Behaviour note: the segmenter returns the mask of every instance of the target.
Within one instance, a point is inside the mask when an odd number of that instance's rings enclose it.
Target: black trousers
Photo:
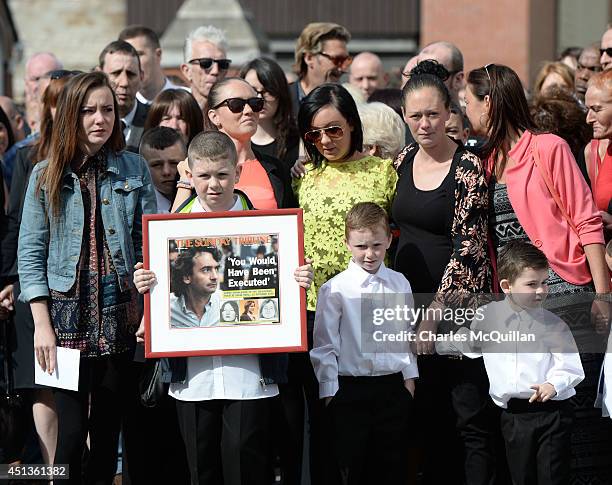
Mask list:
[[[272,418],[273,438],[273,449],[278,457],[283,485],[301,485],[304,436],[305,402],[305,395],[302,383],[302,376],[307,374],[310,363],[309,354],[305,352],[289,353],[288,372],[288,383],[279,384],[279,396],[274,398]]]
[[[123,485],[147,485],[155,483],[161,483],[177,485],[186,485],[190,483],[189,471],[183,441],[180,433],[175,402],[167,393],[160,401],[156,407],[148,408],[141,404],[138,388],[134,387],[131,398],[133,403],[129,410],[129,414],[123,423],[123,459],[122,481]],[[140,379],[144,364],[140,362],[131,362],[131,369],[135,379]]]
[[[418,356],[419,374],[416,385],[415,399],[416,415],[414,432],[417,436],[418,449],[412,450],[413,454],[421,451],[423,455],[421,466],[423,485],[461,485],[490,485],[504,483],[505,470],[495,457],[503,453],[503,444],[499,427],[499,410],[493,403],[488,395],[489,383],[482,359],[454,359],[438,355]],[[440,456],[444,456],[444,466],[440,466]]]
[[[118,438],[122,420],[130,406],[130,394],[137,384],[131,379],[133,374],[128,371],[132,361],[132,352],[126,352],[121,354],[96,358],[83,358],[80,363],[78,392],[54,388],[55,401],[58,417],[58,429],[57,448],[54,461],[57,464],[70,464],[70,480],[66,483],[77,484],[112,484],[117,464]],[[90,439],[90,450],[86,460],[86,468],[82,467],[88,431]]]
[[[508,409],[502,411],[501,418],[501,427],[506,447],[506,453],[513,485],[560,485],[569,483],[570,457],[570,441],[573,416],[571,405],[568,401],[549,401],[545,403],[529,403],[525,400],[511,399],[508,405]]]
[[[339,390],[328,405],[326,410],[330,415],[333,449],[333,455],[335,459],[337,484],[348,485],[383,483],[387,485],[405,484],[407,480],[405,461],[408,454],[410,438],[410,422],[413,412],[413,397],[405,387],[401,373],[386,376],[368,377],[339,377]]]
[[[275,440],[278,445],[283,485],[297,485],[301,483],[304,434],[305,404],[306,403],[308,419],[307,426],[309,449],[309,473],[312,485],[325,485],[331,464],[330,459],[330,438],[323,401],[319,399],[319,386],[308,352],[289,354],[288,383],[279,385],[279,397],[273,423]],[[314,311],[307,311],[307,327],[308,349],[312,349],[313,341]]]
[[[192,485],[269,485],[273,481],[270,464],[270,444],[271,398],[244,400],[216,400],[189,402],[176,400],[176,405],[180,429],[183,437],[191,478]]]

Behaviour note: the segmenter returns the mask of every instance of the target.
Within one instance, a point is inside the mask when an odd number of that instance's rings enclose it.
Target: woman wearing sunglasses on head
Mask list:
[[[264,107],[260,113],[258,128],[252,139],[253,148],[259,152],[279,159],[289,168],[293,166],[298,156],[299,148],[299,138],[293,116],[288,84],[283,70],[274,60],[266,58],[257,58],[244,65],[240,72],[240,76],[248,82],[265,101]]]
[[[489,228],[493,262],[502,247],[512,240],[524,240],[543,250],[550,264],[548,286],[547,307],[561,317],[572,330],[580,351],[586,379],[576,387],[576,397],[571,400],[578,411],[571,440],[572,457],[562,458],[563,463],[572,466],[570,483],[592,483],[607,482],[612,473],[612,463],[609,458],[612,447],[612,426],[608,419],[604,422],[593,405],[597,392],[596,382],[602,360],[600,352],[605,348],[605,340],[596,330],[609,326],[609,308],[605,298],[610,293],[610,278],[604,257],[604,240],[601,217],[568,145],[563,139],[548,133],[539,133],[531,117],[521,82],[517,74],[506,66],[490,64],[469,72],[466,91],[466,111],[475,132],[489,137],[482,151],[490,189]],[[595,292],[600,296],[590,303],[587,295]]]
[[[208,96],[209,108],[207,115],[211,123],[220,131],[228,135],[235,144],[238,155],[238,165],[242,170],[235,188],[244,191],[256,209],[271,209],[295,207],[295,199],[291,189],[289,171],[278,159],[254,151],[251,145],[251,139],[257,131],[259,116],[264,107],[265,102],[263,98],[258,96],[254,88],[242,78],[233,77],[217,82],[211,89]],[[172,209],[179,207],[190,195],[191,187],[182,176],[177,185],[178,189]],[[182,163],[178,168],[181,173]]]

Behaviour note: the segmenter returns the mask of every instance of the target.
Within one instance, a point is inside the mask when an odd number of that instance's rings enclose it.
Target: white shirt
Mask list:
[[[125,123],[125,128],[123,131],[124,138],[126,141],[130,139],[129,138],[131,132],[133,120],[138,106],[138,104],[135,100],[133,108],[125,117],[120,119]]]
[[[240,400],[266,398],[278,395],[278,386],[274,384],[264,385],[259,362],[259,355],[250,355],[208,356],[194,357],[187,357],[187,367],[185,383],[171,383],[169,393],[173,398],[183,401],[200,401],[218,399]],[[197,198],[192,207],[192,212],[205,212]],[[230,210],[243,210],[240,198],[236,196],[236,202]]]
[[[490,395],[495,404],[506,409],[508,401],[513,398],[529,399],[535,391],[531,389],[532,385],[548,382],[554,386],[557,393],[552,400],[565,400],[576,394],[574,387],[584,379],[584,372],[573,336],[564,321],[549,311],[542,308],[514,311],[507,298],[500,302],[494,302],[481,308],[483,318],[472,320],[471,331],[464,327],[456,333],[468,336],[466,340],[449,343],[436,342],[436,351],[442,355],[450,349],[456,349],[471,358],[483,357],[490,384]],[[487,335],[507,336],[508,341],[494,342],[479,338],[476,334],[480,331]],[[533,342],[523,342],[521,338],[529,338],[533,335]]]
[[[169,213],[171,208],[171,202],[165,195],[160,192],[154,187],[156,197],[157,205],[157,213]]]
[[[167,78],[165,78],[165,83],[160,92],[170,89],[184,89],[184,87],[182,86],[177,85],[173,83]],[[141,103],[149,105],[153,103],[153,99],[150,100],[144,97],[141,92],[137,92],[136,97]]]
[[[598,389],[601,394],[598,398],[598,403],[601,404],[602,410],[602,415],[609,418],[612,414],[612,333],[609,334],[608,345],[604,358]]]
[[[382,294],[385,306],[394,307],[396,303],[412,305],[411,286],[403,275],[387,268],[383,263],[375,274],[368,273],[351,260],[347,269],[321,286],[318,296],[314,327],[314,347],[309,354],[319,383],[319,394],[321,398],[334,396],[339,387],[338,376],[378,376],[401,372],[404,379],[418,377],[416,358],[410,353],[409,342],[399,344],[403,352],[397,353],[397,342],[392,350],[388,343],[380,344],[374,343],[370,340],[372,333],[379,328],[365,314],[362,322],[362,294]],[[376,350],[376,352],[362,352],[362,335],[368,339],[368,350]],[[404,322],[406,329],[410,329],[410,322]]]

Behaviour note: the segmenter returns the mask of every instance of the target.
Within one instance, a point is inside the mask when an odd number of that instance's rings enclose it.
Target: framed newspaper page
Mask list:
[[[294,269],[304,264],[303,245],[303,222],[301,209],[281,209],[277,210],[239,211],[208,213],[144,215],[143,220],[143,242],[144,266],[155,273],[158,282],[145,297],[144,313],[145,325],[145,354],[147,358],[164,357],[243,354],[306,351],[305,292],[294,279]]]

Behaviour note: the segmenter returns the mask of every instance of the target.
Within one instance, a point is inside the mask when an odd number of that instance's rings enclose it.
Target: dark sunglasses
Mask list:
[[[605,53],[610,57],[612,57],[612,47],[603,49],[605,48],[600,49],[600,56],[601,56]]]
[[[212,68],[213,63],[217,63],[219,70],[226,71],[230,67],[231,61],[230,59],[224,59],[202,58],[196,58],[198,59],[193,59],[188,62],[190,64],[199,64],[200,68],[201,68],[207,72]]]
[[[338,139],[343,137],[344,133],[342,127],[338,126],[331,126],[323,128],[309,131],[304,134],[304,140],[309,143],[314,144],[319,143],[324,133],[331,139]]]
[[[587,70],[593,73],[597,73],[602,71],[603,70],[601,66],[597,65],[598,66],[584,66],[580,64],[578,64],[576,70],[579,71]]]
[[[328,59],[338,68],[344,70],[348,69],[351,64],[353,59],[352,56],[332,56],[328,54],[323,52],[319,52],[318,54]]]
[[[233,113],[241,113],[244,109],[244,107],[248,104],[253,112],[260,112],[263,108],[265,102],[263,98],[259,97],[248,98],[250,99],[236,98],[229,98],[221,102],[212,108],[215,109],[225,105]]]
[[[48,76],[50,80],[55,80],[70,76],[74,76],[83,73],[83,71],[73,70],[68,70],[60,69],[58,70],[53,70],[48,72],[47,75]]]

